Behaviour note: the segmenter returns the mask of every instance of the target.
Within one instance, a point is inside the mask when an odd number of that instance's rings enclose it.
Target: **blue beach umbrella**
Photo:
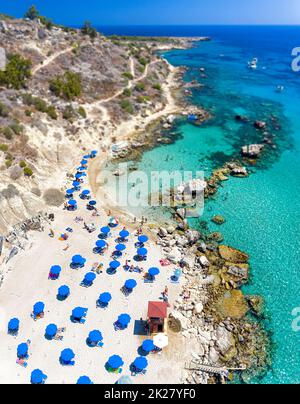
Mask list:
[[[80,182],[76,181],[72,181],[74,182],[72,183],[74,187],[78,188],[80,186]]]
[[[47,377],[48,376],[44,375],[42,371],[38,369],[35,369],[31,374],[31,384],[42,384]]]
[[[86,263],[86,259],[84,258],[80,255],[76,255],[72,257],[72,263],[75,265],[84,265]]]
[[[91,150],[91,155],[95,155],[99,153],[98,152],[97,150],[93,150],[92,152]]]
[[[19,319],[15,318],[14,318],[10,320],[8,324],[8,329],[11,331],[15,331],[19,329],[19,325],[20,323]]]
[[[88,376],[81,376],[77,381],[77,385],[91,385],[93,384],[91,380]]]
[[[70,349],[66,349],[62,351],[61,354],[60,358],[61,360],[62,361],[67,363],[74,359],[75,355],[73,351]]]
[[[89,201],[89,205],[92,206],[96,206],[97,204],[97,202],[93,200],[91,201]]]
[[[110,302],[112,298],[111,294],[107,292],[103,293],[102,293],[99,298],[99,301],[102,303],[106,304]]]
[[[144,357],[137,357],[133,363],[133,364],[137,369],[142,370],[146,369],[148,365],[148,362],[146,358]]]
[[[119,234],[120,238],[123,239],[127,239],[125,238],[129,237],[130,233],[126,230],[122,230]]]
[[[131,321],[131,317],[127,314],[121,314],[118,318],[118,322],[123,326],[127,326],[130,322]]]
[[[152,267],[154,268],[150,268],[148,272],[150,274],[148,275],[154,276],[158,275],[160,272],[158,268]]]
[[[54,267],[53,265],[50,269],[50,273],[53,275],[57,275],[58,276],[61,272],[62,268],[60,266],[56,265]]]
[[[77,201],[72,199],[68,201],[68,204],[71,206],[76,206],[77,205]]]
[[[143,341],[142,347],[143,351],[148,352],[150,352],[154,350],[155,348],[155,346],[152,340],[148,339],[148,340]]]
[[[43,313],[43,312],[45,308],[45,307],[44,303],[40,302],[39,302],[35,304],[33,308],[33,311],[35,315],[39,315],[39,314]]]
[[[90,331],[88,339],[93,343],[97,343],[103,340],[103,337],[101,332],[97,330],[95,330],[91,332]]]
[[[126,289],[132,290],[133,289],[137,286],[137,282],[133,279],[128,279],[130,280],[126,280],[125,285]]]
[[[112,261],[109,265],[111,269],[115,269],[114,270],[120,267],[120,265],[121,265],[119,261]]]
[[[146,235],[142,235],[138,237],[139,242],[144,244],[144,243],[148,241],[148,237]]]
[[[108,365],[113,369],[117,369],[123,365],[124,363],[121,357],[117,355],[112,355],[108,360]]]
[[[106,226],[101,228],[101,233],[105,234],[105,235],[109,234],[111,230],[110,231],[110,227]]]
[[[76,179],[79,179],[83,177],[83,173],[77,173],[75,176]]]
[[[79,319],[83,318],[86,314],[86,309],[79,307],[75,308],[72,312],[72,317],[75,319]]]
[[[115,249],[116,251],[121,252],[125,250],[126,250],[126,246],[123,244],[119,244],[117,245],[116,245]]]
[[[148,252],[149,251],[145,248],[140,248],[137,250],[137,254],[142,257],[146,256]]]
[[[51,324],[47,326],[46,331],[46,335],[52,338],[57,334],[58,329],[56,325],[55,324]]]
[[[86,274],[84,278],[84,281],[88,283],[92,283],[96,278],[96,275],[94,273],[90,272]]]
[[[26,343],[22,343],[18,345],[17,350],[17,356],[20,358],[27,356],[28,352],[28,344]]]
[[[74,189],[68,189],[66,192],[67,195],[73,195],[74,191]]]
[[[87,159],[83,159],[81,162],[81,165],[84,166],[88,164],[88,160]]]
[[[90,194],[90,191],[88,190],[83,190],[82,193],[82,195],[86,196]]]
[[[58,289],[58,295],[62,297],[66,297],[69,296],[70,292],[70,290],[68,286],[64,285],[62,286]]]
[[[107,243],[103,240],[98,240],[96,243],[96,247],[102,249],[106,248],[107,247]]]

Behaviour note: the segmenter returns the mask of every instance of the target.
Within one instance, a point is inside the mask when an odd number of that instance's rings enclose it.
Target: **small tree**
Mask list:
[[[50,83],[50,90],[58,97],[62,97],[68,100],[72,100],[75,98],[80,96],[82,92],[82,87],[81,78],[79,74],[72,72],[68,71],[62,76],[58,76],[53,79]]]
[[[4,85],[9,88],[13,88],[17,90],[25,87],[26,80],[31,77],[31,61],[17,54],[13,54],[8,56],[8,62],[4,71],[0,71],[0,85]]]
[[[91,39],[95,39],[97,36],[97,30],[93,27],[89,21],[86,21],[83,26],[81,30],[82,34],[90,36]]]
[[[24,18],[29,18],[27,19],[33,20],[37,19],[39,17],[39,13],[34,5],[32,5],[26,13],[25,12]]]

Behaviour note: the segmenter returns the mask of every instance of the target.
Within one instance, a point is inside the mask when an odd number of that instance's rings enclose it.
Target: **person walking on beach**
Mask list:
[[[163,292],[162,293],[163,300],[166,302],[168,302],[168,288],[166,285],[165,288]]]

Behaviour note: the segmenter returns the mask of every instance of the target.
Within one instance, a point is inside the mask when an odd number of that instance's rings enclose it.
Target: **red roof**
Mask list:
[[[167,318],[167,304],[164,302],[153,302],[153,301],[148,303],[148,318]]]

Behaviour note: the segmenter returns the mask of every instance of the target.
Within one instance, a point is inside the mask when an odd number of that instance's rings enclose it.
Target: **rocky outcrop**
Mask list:
[[[262,144],[253,144],[251,145],[243,146],[241,151],[242,155],[242,156],[250,158],[258,158],[263,150],[265,146]]]
[[[247,263],[249,260],[249,256],[245,253],[241,251],[228,246],[222,245],[220,246],[219,247],[219,253],[221,257],[222,258],[226,261],[237,264],[238,263]]]

